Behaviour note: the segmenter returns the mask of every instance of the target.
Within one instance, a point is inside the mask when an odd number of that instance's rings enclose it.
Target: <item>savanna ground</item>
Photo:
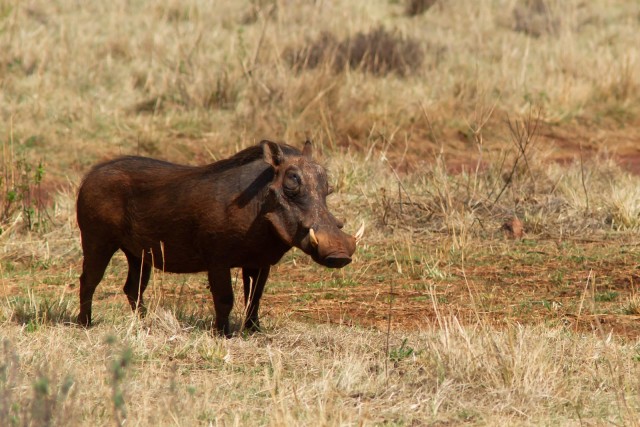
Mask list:
[[[84,2],[0,0],[0,138],[2,142],[0,226],[0,425],[368,425],[637,425],[640,421],[640,240],[640,60],[637,49],[640,3],[620,0],[340,1],[265,0],[214,2],[192,0]],[[203,165],[266,138],[298,144],[309,137],[337,188],[328,202],[352,233],[364,221],[368,228],[351,265],[339,271],[320,268],[295,249],[273,270],[262,305],[263,332],[223,339],[212,334],[213,309],[203,275],[179,276],[155,272],[147,294],[151,312],[141,321],[131,314],[121,289],[127,271],[123,255],[116,256],[95,295],[93,328],[74,327],[81,256],[73,202],[81,177],[95,162],[122,154],[138,154]],[[234,324],[242,320],[242,295],[237,295]]]

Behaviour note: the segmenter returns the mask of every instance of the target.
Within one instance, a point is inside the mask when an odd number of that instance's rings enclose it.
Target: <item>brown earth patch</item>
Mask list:
[[[470,131],[445,127],[437,137],[430,131],[416,131],[414,138],[406,147],[402,144],[392,145],[387,155],[399,172],[408,173],[419,171],[424,163],[431,163],[440,156],[444,161],[447,172],[454,174],[464,171],[469,172],[486,170],[491,153],[511,152],[512,157],[518,152],[506,124],[508,117],[502,113],[502,117],[487,124],[484,130],[486,144],[482,148],[482,154]],[[612,159],[622,168],[635,175],[640,175],[640,124],[630,124],[623,127],[609,123],[599,125],[574,123],[558,125],[540,122],[536,136],[535,149],[546,161],[567,164],[591,161],[599,157]]]
[[[637,254],[629,253],[609,261],[597,261],[591,265],[573,266],[567,270],[567,260],[550,251],[541,251],[539,264],[525,265],[520,258],[507,256],[501,259],[479,259],[482,263],[457,270],[446,280],[391,278],[382,283],[365,281],[357,286],[328,286],[321,289],[311,289],[304,286],[305,277],[296,278],[294,285],[269,291],[265,296],[263,305],[266,315],[283,315],[288,313],[298,319],[315,323],[328,323],[386,330],[389,326],[394,330],[415,329],[439,323],[443,317],[454,315],[463,323],[471,324],[481,321],[498,327],[511,323],[532,324],[544,323],[582,332],[612,333],[636,339],[640,336],[640,298],[638,291],[640,269]],[[287,266],[282,266],[275,277],[285,275],[293,278],[297,275]],[[556,245],[550,241],[547,250]]]
[[[409,270],[399,275],[392,261],[384,259],[371,262],[356,259],[353,265],[343,270],[329,270],[316,266],[307,260],[299,259],[297,267],[291,260],[274,267],[262,302],[261,316],[267,326],[270,319],[288,317],[299,321],[398,331],[409,330],[441,325],[444,318],[455,315],[462,324],[488,324],[498,328],[514,324],[546,324],[576,332],[606,334],[610,333],[633,339],[640,338],[640,243],[636,241],[584,241],[526,240],[486,242],[496,249],[490,252],[478,248],[466,255],[464,264],[454,264],[442,269],[443,276],[432,278],[418,261]],[[151,285],[146,295],[150,301],[162,294],[160,305],[165,307],[182,306],[200,318],[213,319],[212,303],[204,275],[179,276],[167,275],[168,281]],[[124,260],[116,260],[118,273],[109,273],[96,292],[94,314],[103,316],[107,306],[118,305],[124,316],[130,312],[121,288],[125,278]],[[58,284],[47,284],[51,271],[44,270],[35,274],[31,289],[37,296],[53,295],[57,300],[63,292],[75,301],[78,286],[74,279],[62,287]],[[242,288],[239,273],[233,273],[237,280],[235,316],[242,316]],[[25,294],[23,290],[5,283],[1,297]],[[80,266],[78,262],[74,267],[77,272]]]

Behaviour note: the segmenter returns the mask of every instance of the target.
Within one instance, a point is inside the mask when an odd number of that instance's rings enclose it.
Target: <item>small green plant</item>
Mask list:
[[[133,352],[131,348],[125,346],[112,360],[109,366],[110,379],[112,394],[113,415],[117,425],[121,426],[125,424],[127,417],[127,410],[124,391],[122,384],[125,378],[126,372],[133,359]],[[116,338],[112,336],[108,336],[106,342],[110,345],[115,344]]]
[[[389,358],[392,362],[397,363],[405,359],[410,357],[416,353],[412,347],[407,346],[408,338],[404,338],[400,347],[395,349],[391,349],[389,353]]]
[[[314,301],[316,298],[315,294],[309,293],[304,293],[293,297],[293,302],[300,303],[304,303]]]
[[[13,154],[13,140],[9,144],[8,156],[3,157],[2,166],[2,172],[0,176],[0,235],[6,226],[16,214],[22,213],[24,222],[28,230],[41,229],[46,225],[46,213],[42,198],[42,184],[45,174],[44,164],[40,161],[37,165],[28,160],[24,155],[16,159]],[[35,137],[30,137],[25,143],[27,147]]]
[[[71,375],[65,375],[61,381],[57,375],[50,376],[48,366],[40,367],[38,375],[31,383],[32,391],[31,397],[14,393],[19,387],[21,380],[19,359],[8,340],[4,340],[0,354],[0,421],[3,426],[16,426],[25,425],[44,426],[69,425],[73,417],[73,403],[75,381]]]
[[[424,274],[427,278],[440,281],[445,280],[449,277],[449,274],[441,269],[438,265],[438,260],[432,264],[426,263],[424,265]]]
[[[550,276],[551,282],[553,284],[557,286],[562,286],[565,282],[565,271],[564,271],[560,269],[560,270],[553,271]]]
[[[19,425],[19,405],[16,405],[13,394],[19,371],[19,363],[17,354],[12,349],[8,340],[3,340],[2,345],[2,352],[0,355],[0,420],[5,420],[10,426]]]
[[[619,295],[620,294],[616,291],[608,291],[604,292],[595,294],[594,299],[597,302],[611,302],[617,299]]]
[[[33,383],[33,399],[31,402],[31,416],[33,425],[49,426],[57,423],[53,422],[64,416],[59,408],[63,405],[65,401],[69,396],[75,381],[71,376],[66,376],[62,381],[57,389],[46,374],[40,374]]]

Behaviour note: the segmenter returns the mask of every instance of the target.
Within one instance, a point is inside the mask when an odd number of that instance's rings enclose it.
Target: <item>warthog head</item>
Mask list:
[[[310,256],[319,264],[332,268],[341,268],[351,262],[351,257],[355,250],[357,237],[342,232],[343,223],[330,212],[326,203],[326,197],[332,192],[325,169],[312,159],[311,142],[306,142],[301,155],[285,155],[278,144],[263,140],[264,160],[273,168],[274,176],[269,188],[269,211],[266,216],[276,233],[285,243],[299,248]]]

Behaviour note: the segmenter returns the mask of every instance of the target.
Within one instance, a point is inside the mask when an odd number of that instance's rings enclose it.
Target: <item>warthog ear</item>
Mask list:
[[[302,152],[303,156],[309,159],[313,158],[312,157],[312,143],[310,140],[306,140],[304,144],[304,147]]]
[[[260,143],[263,150],[263,157],[264,161],[274,167],[274,168],[278,166],[283,163],[284,159],[284,155],[280,147],[277,143],[270,141],[264,140]]]

